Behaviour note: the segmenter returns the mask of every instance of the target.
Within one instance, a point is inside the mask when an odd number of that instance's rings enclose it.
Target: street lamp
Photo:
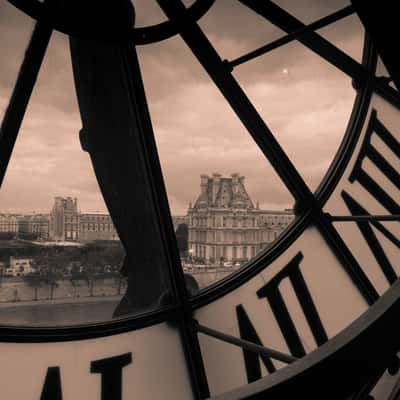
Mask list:
[[[191,266],[192,269],[193,267],[193,252],[194,252],[193,248],[191,248],[188,250],[189,254],[189,258]]]

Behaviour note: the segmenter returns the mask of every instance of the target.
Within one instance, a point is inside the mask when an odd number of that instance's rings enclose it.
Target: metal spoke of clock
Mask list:
[[[400,110],[400,99],[399,92],[394,89],[390,86],[389,85],[387,80],[383,77],[378,77],[380,78],[375,78],[373,81],[373,89],[376,93],[395,107]]]
[[[264,55],[271,51],[289,43],[293,41],[301,38],[301,36],[305,34],[327,26],[352,14],[355,12],[353,6],[348,6],[336,12],[322,18],[312,23],[286,35],[244,55],[228,62],[228,65],[232,68],[251,60],[259,56]]]
[[[384,235],[395,245],[400,249],[400,239],[391,233],[386,227],[382,225],[379,221],[395,221],[400,222],[400,215],[386,215],[382,216],[366,215],[341,216],[332,216],[329,214],[325,214],[328,219],[333,222],[348,222],[365,223],[369,223],[375,227],[379,231]]]
[[[357,85],[368,79],[373,80],[374,86],[376,93],[400,109],[400,100],[398,92],[389,86],[386,81],[375,77],[359,63],[340,49],[324,38],[315,32],[311,31],[303,34],[298,39],[301,43],[340,70],[348,75],[355,80]],[[238,0],[243,4],[275,25],[288,33],[292,33],[307,27],[306,25],[270,0],[266,0],[261,2],[257,0]]]
[[[2,185],[9,162],[30,98],[52,33],[51,27],[44,23],[38,22],[36,24],[26,51],[11,98],[4,116],[0,130],[0,186]]]
[[[351,0],[353,6],[356,10],[359,16],[361,21],[369,33],[373,38],[374,42],[379,50],[383,61],[390,75],[398,90],[400,90],[400,80],[399,69],[400,65],[398,55],[396,39],[400,32],[398,24],[398,14],[395,2],[385,2],[382,4],[377,4],[374,2],[368,2],[356,0]],[[385,21],[383,25],[381,21]]]
[[[197,400],[210,396],[197,334],[192,329],[192,312],[190,307],[167,198],[139,63],[135,47],[130,44],[108,44],[70,37],[70,46],[75,85],[83,128],[80,134],[83,149],[89,152],[95,174],[104,199],[126,253],[126,274],[129,282],[125,294],[114,312],[115,317],[176,303],[180,308],[179,316],[169,321],[179,332],[193,390],[193,397]],[[116,8],[112,10],[120,17],[114,23],[122,26],[131,24],[134,14],[133,5],[129,12]],[[105,23],[109,20],[109,9],[100,8],[96,16],[98,22]],[[81,6],[81,12],[90,16],[93,10],[88,4]],[[107,116],[106,120],[97,117],[105,112]],[[121,8],[125,4],[115,4]]]
[[[201,63],[250,133],[295,198],[301,210],[313,210],[313,218],[318,227],[328,244],[336,255],[355,285],[362,294],[368,304],[372,304],[379,296],[360,266],[329,221],[324,216],[320,206],[300,175],[270,131],[244,92],[222,62],[216,51],[198,26],[195,21],[187,21],[181,28],[181,36]],[[184,13],[185,9],[180,0],[157,0],[171,20]]]
[[[285,153],[267,126],[235,79],[226,67],[213,47],[195,21],[186,20],[185,24],[181,26],[181,36],[205,69],[270,162],[296,200],[300,211],[313,210],[313,219],[321,233],[345,269],[368,303],[372,304],[379,296],[367,278],[365,274],[333,226],[324,215],[319,204],[299,173]],[[170,19],[181,19],[186,9],[181,0],[158,0],[159,4]]]
[[[314,197],[301,176],[290,160],[245,93],[224,64],[216,51],[196,22],[192,20],[187,20],[181,27],[180,34],[221,92],[234,111],[279,175],[296,200],[301,204],[308,204],[311,208],[315,201]],[[181,0],[157,0],[161,7],[170,19],[178,22],[183,19],[186,9]]]
[[[375,400],[375,398],[370,394],[385,372],[386,368],[382,368],[379,372],[371,377],[370,378],[362,387],[362,388],[352,395],[349,400]]]
[[[368,304],[371,305],[380,297],[378,293],[367,277],[365,273],[351,252],[348,247],[332,224],[322,211],[319,215],[315,217],[315,221],[320,232],[333,252],[341,263],[344,268]]]
[[[198,339],[192,327],[192,312],[189,304],[188,293],[186,286],[171,215],[161,167],[147,103],[145,100],[145,93],[142,79],[139,72],[133,75],[136,79],[136,83],[143,95],[144,103],[140,105],[140,113],[142,116],[143,122],[146,126],[147,134],[143,137],[147,150],[148,160],[148,164],[152,170],[153,195],[156,199],[157,210],[156,211],[158,219],[160,222],[160,233],[162,237],[162,241],[166,244],[165,248],[170,266],[171,279],[178,302],[180,306],[180,315],[176,321],[183,343],[184,352],[186,357],[193,386],[193,392],[196,399],[199,400],[210,396],[207,378]],[[128,70],[133,70],[132,65],[128,59]],[[136,59],[136,65],[139,70],[138,63]]]
[[[363,66],[327,40],[315,32],[307,32],[298,39],[301,43],[338,68],[350,76],[355,77],[364,71]],[[306,25],[270,0],[266,0],[261,2],[256,0],[238,0],[258,14],[265,18],[278,27],[288,33],[295,32],[298,30],[306,27]]]
[[[156,200],[157,210],[157,216],[160,223],[160,233],[162,237],[162,241],[166,244],[165,248],[170,266],[171,279],[181,312],[179,317],[176,321],[183,341],[184,352],[189,366],[189,371],[193,385],[193,391],[196,399],[199,400],[210,396],[207,378],[198,339],[192,327],[192,312],[189,304],[188,293],[186,286],[178,248],[171,215],[160,162],[154,135],[152,128],[151,119],[145,96],[145,92],[140,72],[138,61],[136,60],[137,73],[133,74],[133,77],[136,81],[136,85],[142,93],[144,101],[140,106],[139,112],[142,116],[143,123],[146,127],[147,134],[143,136],[145,146],[147,149],[146,153],[149,158],[147,162],[152,171],[153,194]],[[133,71],[131,59],[128,59],[128,70]]]
[[[341,216],[334,216],[327,213],[326,214],[325,214],[330,221],[343,222],[349,221],[356,222],[362,222],[383,221],[400,221],[400,215],[363,215]]]
[[[251,342],[219,331],[200,324],[196,321],[194,321],[194,326],[197,331],[203,334],[213,337],[217,339],[256,353],[262,355],[269,357],[276,360],[284,362],[289,364],[297,360],[297,358],[291,355],[286,354],[273,349],[268,348]]]
[[[400,395],[400,379],[398,379],[389,395],[388,400],[394,400],[399,399]]]

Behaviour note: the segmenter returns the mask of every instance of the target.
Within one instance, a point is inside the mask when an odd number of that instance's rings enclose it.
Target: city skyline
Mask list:
[[[47,198],[50,202],[53,201],[48,209],[43,208],[34,210],[29,210],[17,209],[7,210],[3,208],[0,208],[0,214],[14,214],[23,213],[29,215],[36,215],[49,214],[54,203],[54,200],[58,198],[63,198],[74,199],[78,200],[78,204],[80,204],[80,198],[72,196],[63,194]],[[231,179],[232,176],[240,176],[240,173],[234,173],[227,175],[220,174],[219,172],[215,172],[209,175],[203,174],[198,177],[198,183],[201,188],[201,184],[203,177],[211,178],[215,176],[215,175],[219,176],[223,179]],[[185,211],[181,213],[171,213],[172,216],[180,216],[187,215],[189,211],[198,197],[201,190],[197,187],[197,193],[193,193],[193,201],[189,202],[189,203]],[[86,209],[79,206],[77,208],[79,213],[95,214],[98,213],[109,213],[104,203],[104,209],[100,210]],[[249,198],[253,200],[254,206],[255,204],[257,208],[264,209],[265,211],[269,210],[261,206],[259,201],[253,199],[250,192]],[[290,207],[282,207],[278,209],[271,209],[271,211],[277,211],[290,210]],[[246,178],[245,176],[241,176],[242,179]],[[246,190],[248,183],[246,180]]]

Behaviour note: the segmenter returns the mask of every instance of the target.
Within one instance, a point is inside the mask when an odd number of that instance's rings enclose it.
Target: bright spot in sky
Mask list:
[[[289,69],[285,68],[282,70],[283,74],[288,74],[288,70]]]

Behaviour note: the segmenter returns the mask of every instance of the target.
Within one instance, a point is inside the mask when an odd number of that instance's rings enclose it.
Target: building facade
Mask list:
[[[21,216],[18,220],[18,233],[21,238],[24,234],[31,235],[35,238],[43,240],[48,240],[50,236],[50,216],[47,214],[37,214],[33,215],[27,215]]]
[[[78,241],[80,242],[102,240],[119,240],[118,236],[109,214],[96,212],[88,213],[83,213],[79,212],[77,199],[70,197],[56,197],[50,215],[50,239],[57,241]]]
[[[119,239],[111,218],[108,214],[100,213],[87,213],[79,215],[79,222],[78,237],[79,241],[111,240],[117,240]]]
[[[77,199],[69,197],[64,198],[62,197],[55,197],[53,207],[50,213],[50,239],[58,241],[66,241],[70,240],[74,241],[78,241],[79,225],[79,215],[77,207]]]
[[[227,261],[242,263],[252,258],[261,250],[274,241],[293,219],[293,215],[290,210],[282,211],[274,211],[262,210],[255,206],[247,192],[244,183],[245,177],[235,174],[230,177],[223,177],[219,174],[213,174],[212,177],[201,175],[200,194],[193,206],[189,207],[188,213],[189,231],[189,251],[192,257],[200,258],[207,262],[216,263]]]
[[[17,233],[18,231],[18,216],[13,214],[0,214],[0,232],[5,233]]]

